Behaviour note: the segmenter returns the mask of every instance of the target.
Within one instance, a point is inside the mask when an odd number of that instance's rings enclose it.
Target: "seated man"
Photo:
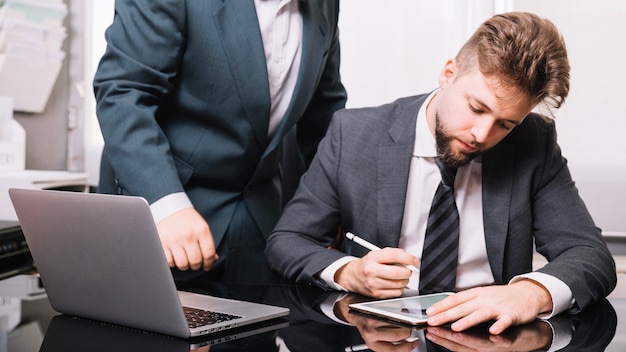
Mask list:
[[[290,280],[381,298],[437,291],[459,292],[429,308],[429,325],[451,324],[452,331],[461,331],[482,322],[493,321],[489,332],[497,335],[510,326],[552,316],[566,310],[575,313],[612,291],[616,284],[615,262],[579,195],[556,140],[555,126],[551,118],[530,112],[540,104],[552,110],[560,107],[568,94],[570,69],[564,41],[552,22],[528,13],[499,14],[484,22],[453,59],[446,62],[439,77],[439,88],[429,94],[403,98],[382,107],[344,110],[337,112],[312,164],[268,241],[266,255],[272,269]],[[435,196],[447,204],[444,219],[432,224],[429,216],[434,193],[440,187],[454,197]],[[360,236],[383,250],[369,250],[349,240],[337,241],[337,228]],[[533,272],[532,260],[535,247],[550,263]],[[406,267],[412,265],[421,268],[417,274]],[[452,180],[440,169],[452,171]],[[445,208],[436,204],[434,214]]]

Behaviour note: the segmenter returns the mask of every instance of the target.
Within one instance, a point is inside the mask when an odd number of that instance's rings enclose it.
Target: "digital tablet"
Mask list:
[[[452,294],[450,291],[442,293],[382,300],[350,304],[349,307],[355,311],[372,315],[412,325],[418,325],[426,323],[429,317],[426,313],[426,309],[432,305],[444,299]]]

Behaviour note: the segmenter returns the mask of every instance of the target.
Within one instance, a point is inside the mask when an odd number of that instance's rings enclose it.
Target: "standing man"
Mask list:
[[[455,332],[493,319],[489,333],[498,334],[510,326],[566,311],[577,312],[610,293],[617,283],[613,258],[579,195],[556,140],[555,124],[548,118],[531,112],[539,103],[558,109],[568,95],[570,68],[564,41],[552,22],[529,13],[508,13],[494,16],[482,24],[454,58],[446,62],[439,77],[439,88],[428,94],[400,99],[382,107],[337,111],[314,160],[269,239],[266,252],[271,268],[289,279],[381,298],[437,291],[458,291],[427,310],[430,325],[450,324]],[[383,249],[369,251],[350,241],[340,245],[334,241],[339,227],[344,231],[354,233]],[[532,262],[535,247],[550,263],[533,272]],[[453,192],[452,197],[439,196],[439,188]],[[408,264],[420,267],[416,274],[407,268]],[[431,241],[433,233],[443,236]],[[445,208],[444,216],[433,220]]]
[[[263,253],[265,240],[281,213],[281,142],[290,130],[295,129],[299,158],[308,166],[334,112],[345,106],[346,94],[339,77],[338,1],[263,0],[116,0],[114,21],[106,33],[107,49],[100,62],[94,81],[98,117],[105,142],[98,192],[142,196],[149,202],[167,258],[179,286],[203,279],[246,282],[266,282],[270,277]]]

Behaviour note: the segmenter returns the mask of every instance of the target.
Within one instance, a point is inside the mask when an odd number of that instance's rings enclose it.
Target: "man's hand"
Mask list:
[[[395,248],[383,248],[385,249],[372,251],[363,257],[359,259],[352,261],[340,268],[335,274],[335,282],[345,288],[349,291],[376,298],[386,298],[397,297],[401,295],[404,287],[408,284],[412,271],[405,267],[405,265],[419,265],[419,261],[413,256],[401,249]]]
[[[484,322],[495,321],[489,328],[489,333],[496,335],[501,333],[510,326],[524,324],[535,320],[541,313],[550,312],[553,306],[550,294],[543,286],[531,280],[522,280],[509,285],[503,285],[480,287],[471,289],[457,293],[439,302],[428,308],[427,313],[430,317],[428,321],[428,325],[437,326],[452,322],[451,327],[452,331],[459,332]]]
[[[334,310],[335,316],[343,321],[355,326],[358,330],[366,345],[373,351],[389,351],[400,352],[405,351],[407,352],[415,350],[419,342],[412,336],[413,329],[394,324],[389,323],[359,315],[350,313],[349,308],[349,304],[369,301],[366,297],[350,294],[339,301],[335,303]]]
[[[218,258],[213,239],[209,226],[202,216],[194,208],[186,208],[175,213],[158,222],[157,228],[169,266],[176,267],[181,270],[196,270],[203,269],[207,271],[211,268],[213,264]]]
[[[547,350],[552,344],[553,331],[548,322],[537,320],[532,323],[514,327],[499,335],[492,335],[479,328],[471,329],[465,332],[454,332],[446,327],[430,327],[427,329],[426,338],[441,346],[453,351],[466,352],[477,352],[532,351],[540,351]]]
[[[412,337],[413,329],[364,317],[355,318],[353,322],[367,346],[373,351],[382,352],[386,351],[401,352],[405,351],[407,352],[414,351],[418,345],[417,339]]]

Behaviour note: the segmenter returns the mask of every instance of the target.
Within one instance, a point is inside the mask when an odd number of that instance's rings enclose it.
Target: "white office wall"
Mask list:
[[[342,53],[341,75],[348,92],[348,107],[357,107],[377,105],[405,96],[428,92],[436,88],[439,73],[447,59],[452,57],[478,24],[494,13],[494,0],[395,0],[391,1],[369,0],[342,0],[339,22]]]

